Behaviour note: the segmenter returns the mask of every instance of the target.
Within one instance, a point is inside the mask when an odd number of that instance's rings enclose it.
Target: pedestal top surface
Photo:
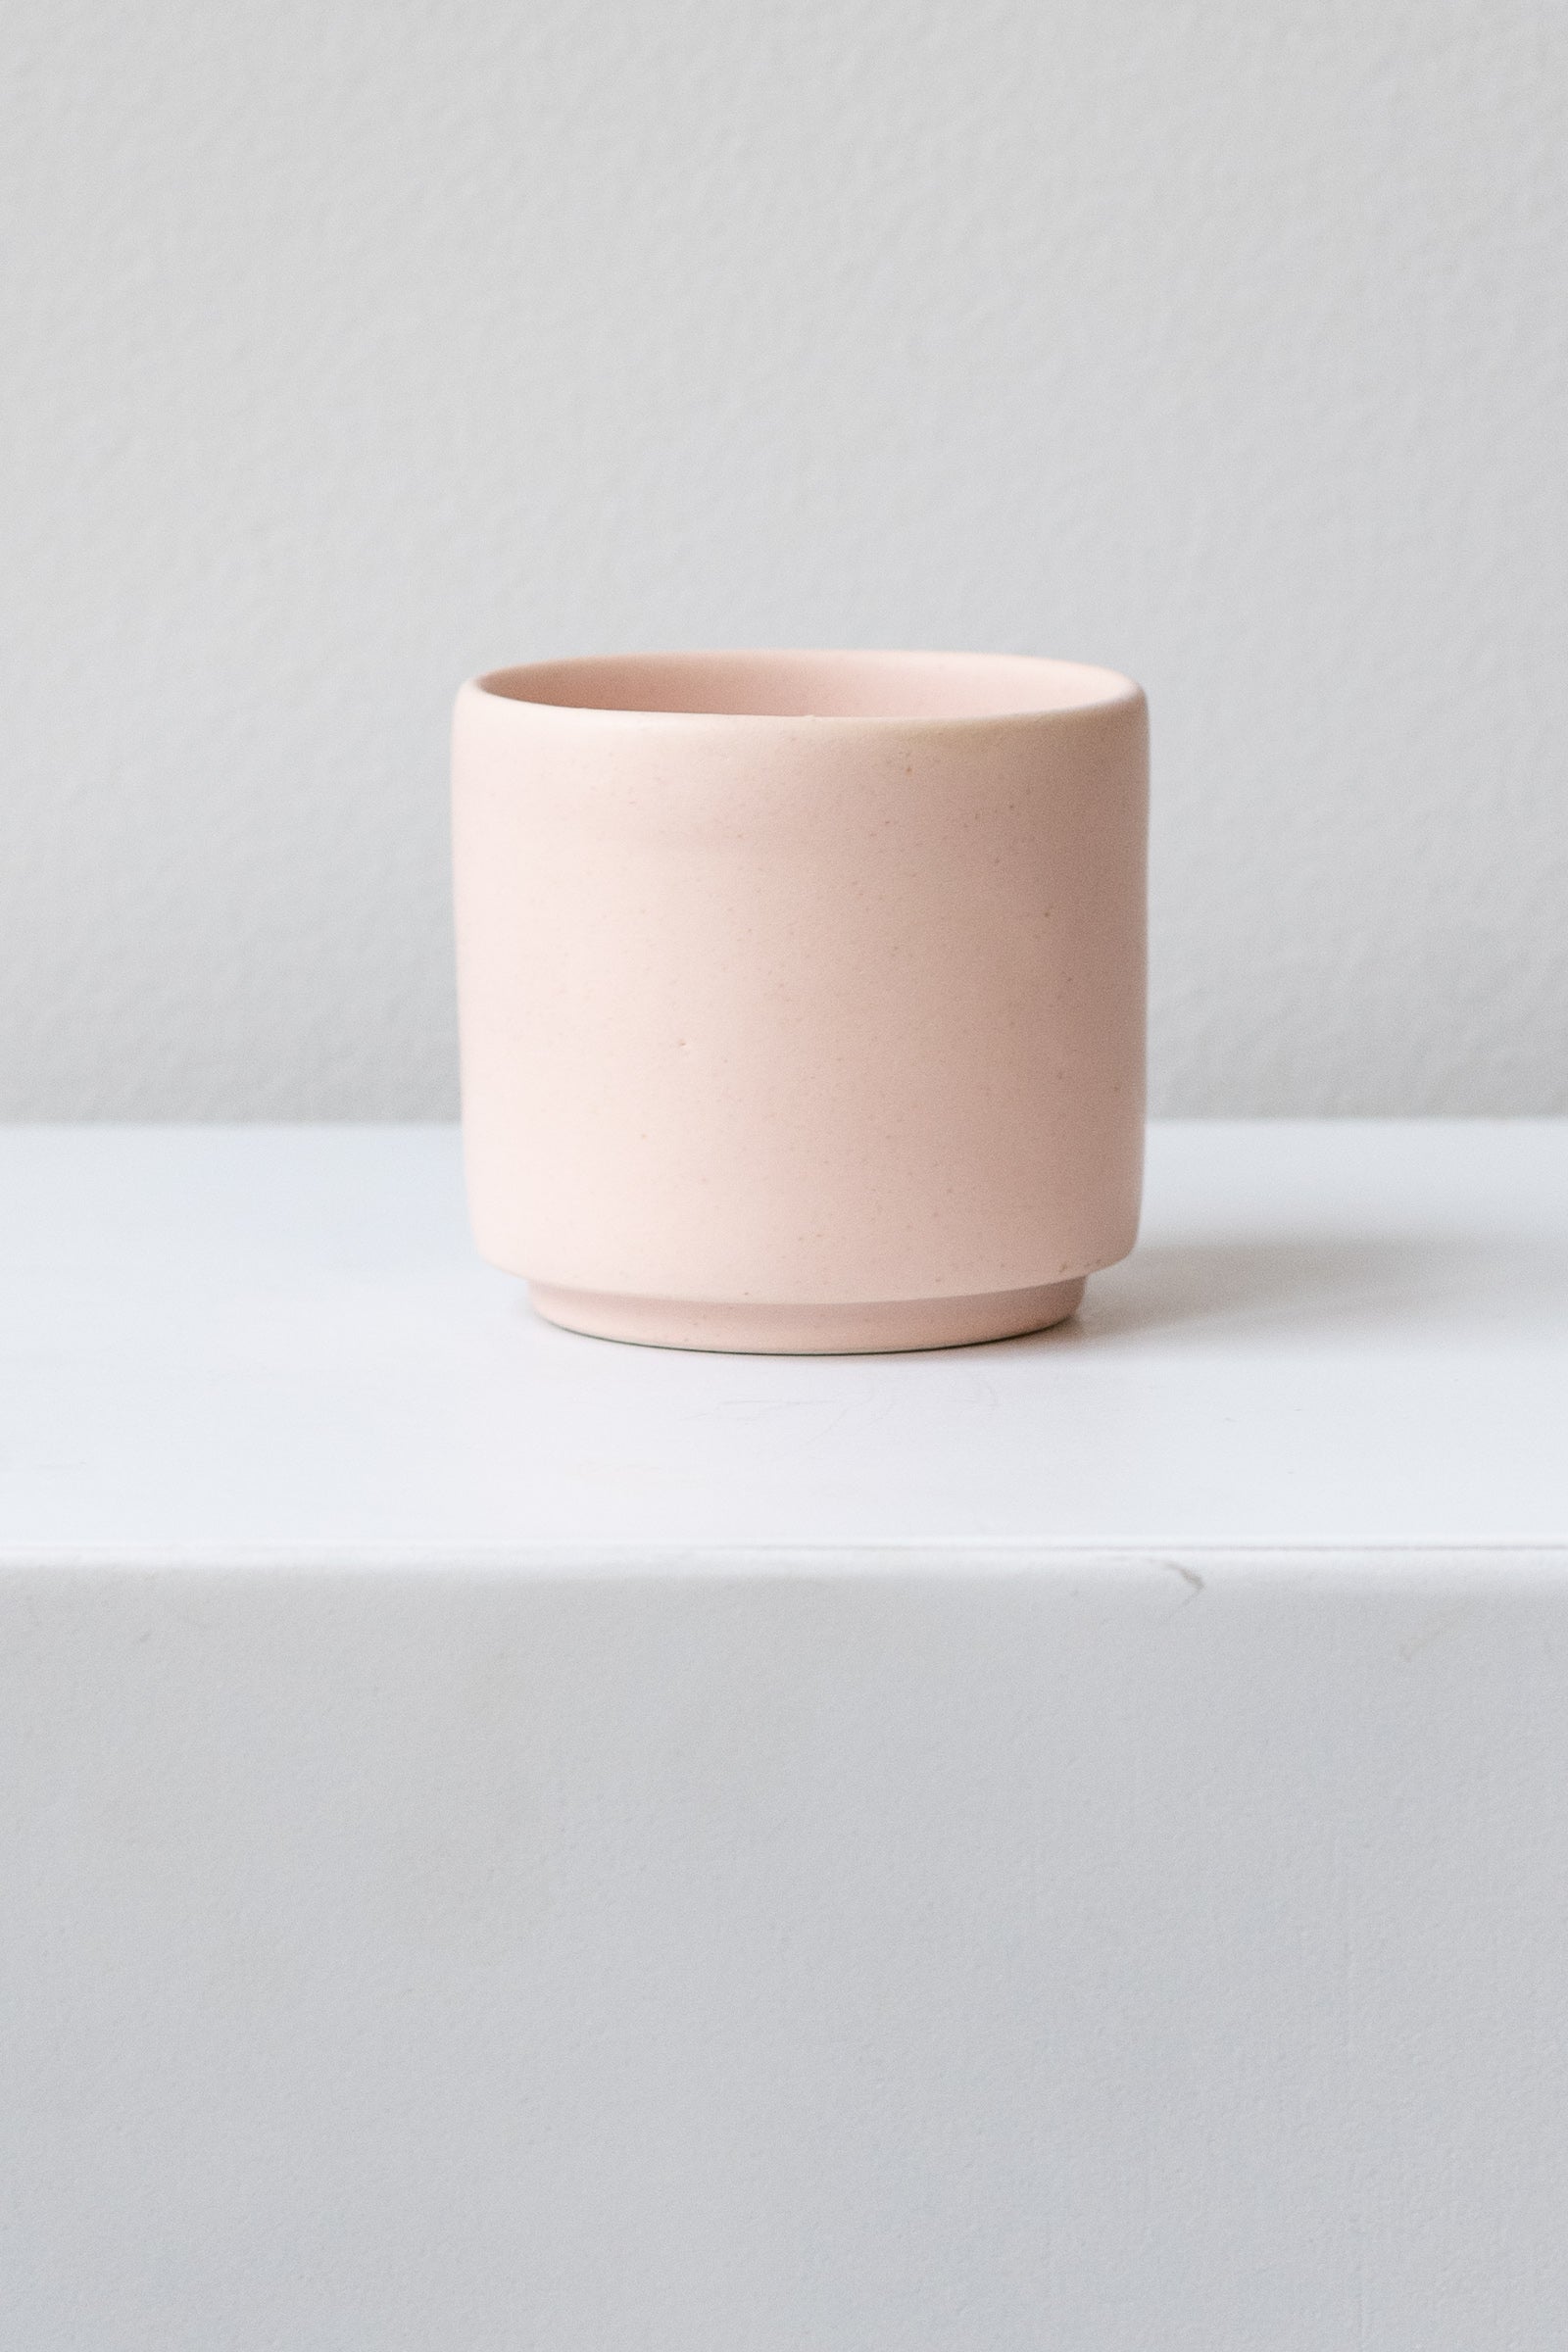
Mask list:
[[[1049,1551],[1568,1551],[1568,1121],[1171,1123],[1152,1129],[1144,1241],[1131,1260],[1094,1279],[1080,1318],[1035,1338],[913,1356],[760,1358],[670,1352],[577,1338],[532,1317],[521,1286],[479,1262],[466,1236],[457,1133],[440,1127],[67,1128],[0,1130],[0,1560],[452,1565],[712,1564],[746,1554],[957,1560]]]

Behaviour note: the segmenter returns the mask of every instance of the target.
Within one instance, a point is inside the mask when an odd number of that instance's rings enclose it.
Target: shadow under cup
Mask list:
[[[473,1229],[486,1257],[527,1280],[538,1311],[574,1330],[650,1344],[756,1351],[855,1351],[955,1345],[1039,1329],[1075,1311],[1088,1275],[1127,1254],[1136,1237],[1142,1174],[1146,976],[1147,708],[1138,687],[1104,668],[1022,657],[886,653],[728,653],[610,657],[501,670],[463,686],[454,717],[454,833],[465,1138]]]

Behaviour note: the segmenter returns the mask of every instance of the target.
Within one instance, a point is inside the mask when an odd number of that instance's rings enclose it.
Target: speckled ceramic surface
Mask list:
[[[1144,1105],[1147,713],[1137,686],[1103,668],[1005,656],[760,653],[646,656],[556,662],[498,672],[462,688],[455,717],[455,849],[466,1148],[475,1235],[487,1257],[528,1280],[541,1313],[608,1337],[688,1348],[836,1351],[950,1345],[1039,1328],[1074,1311],[1086,1276],[1127,1253],[1137,1234]]]

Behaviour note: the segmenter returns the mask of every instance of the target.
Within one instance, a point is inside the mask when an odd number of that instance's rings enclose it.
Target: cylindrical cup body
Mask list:
[[[967,1299],[1065,1284],[1122,1257],[1137,1235],[1144,1121],[1147,717],[1135,687],[1078,707],[954,718],[610,710],[516,698],[513,672],[461,690],[455,720],[455,865],[466,1152],[473,1225],[484,1255],[552,1292],[757,1309]]]

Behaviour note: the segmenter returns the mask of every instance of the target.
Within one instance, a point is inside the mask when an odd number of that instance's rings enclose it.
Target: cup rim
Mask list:
[[[468,680],[468,688],[495,703],[514,703],[534,713],[617,725],[774,728],[808,724],[814,728],[945,730],[1060,724],[1143,703],[1143,691],[1129,676],[1100,664],[1033,655],[884,649],[746,649],[736,648],[579,656],[502,666]],[[617,689],[640,668],[673,694],[682,676],[728,669],[740,680],[772,672],[778,684],[771,699],[796,703],[832,699],[835,674],[841,695],[854,676],[883,672],[893,701],[900,678],[908,690],[922,683],[927,695],[962,693],[961,672],[981,707],[955,710],[813,710],[808,708],[716,710],[634,701]],[[584,692],[595,679],[612,700],[597,701]],[[808,679],[830,691],[808,694]],[[1031,678],[1037,695],[1051,699],[1027,700]]]

